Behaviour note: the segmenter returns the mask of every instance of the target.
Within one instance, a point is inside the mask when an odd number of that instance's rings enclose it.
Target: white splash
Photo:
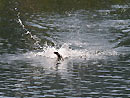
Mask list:
[[[69,69],[71,65],[72,67],[74,63],[78,63],[77,64],[84,62],[82,63],[88,64],[86,63],[90,60],[92,61],[96,60],[96,61],[101,59],[102,60],[107,59],[107,57],[117,56],[118,54],[117,52],[111,49],[112,50],[102,50],[102,51],[94,49],[89,50],[85,49],[73,49],[69,48],[70,46],[70,44],[68,43],[66,43],[61,46],[61,47],[57,49],[56,47],[52,47],[48,46],[42,48],[44,49],[40,51],[42,52],[33,51],[22,54],[10,55],[4,55],[0,57],[1,61],[4,62],[8,62],[6,63],[11,64],[15,62],[16,61],[23,61],[29,64],[30,65],[37,67],[42,67],[47,69],[51,69],[53,68],[55,69],[57,65],[57,62],[59,63],[59,64],[58,69],[63,70],[67,70],[67,69],[69,65]],[[56,52],[56,51],[60,53],[63,57],[64,59],[63,61],[59,61],[59,62],[57,60],[57,56],[53,53],[55,52]]]
[[[61,54],[64,59],[64,61],[63,62],[67,60],[79,60],[83,59],[87,60],[94,59],[100,59],[104,58],[103,59],[108,56],[112,56],[117,55],[117,52],[113,50],[106,50],[102,51],[98,50],[91,50],[83,49],[79,50],[81,49],[76,49],[74,50],[70,48],[69,47],[70,44],[65,43],[65,44],[62,45],[61,48],[57,49],[58,48],[48,46],[48,47],[43,48],[43,51],[41,52],[32,52],[26,53],[23,55],[27,58],[35,60],[33,61],[38,61],[46,63],[49,62],[49,63],[52,62],[51,65],[54,64],[55,60],[56,62],[57,56],[53,53],[55,52],[59,52],[59,54]]]

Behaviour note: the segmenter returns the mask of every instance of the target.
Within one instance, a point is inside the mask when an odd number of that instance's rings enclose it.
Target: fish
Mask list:
[[[59,61],[64,60],[62,55],[58,52],[55,52],[53,53],[57,55],[57,61]]]

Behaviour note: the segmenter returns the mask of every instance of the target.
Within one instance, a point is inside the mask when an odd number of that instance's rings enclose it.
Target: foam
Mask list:
[[[85,59],[94,59],[98,58],[98,59],[100,58],[101,59],[105,57],[110,56],[117,55],[118,53],[116,51],[112,50],[95,50],[79,49],[74,49],[76,50],[69,48],[69,45],[71,44],[64,43],[58,50],[56,47],[52,47],[48,46],[49,47],[44,47],[42,52],[32,52],[26,53],[25,57],[26,56],[28,58],[36,57],[41,56],[46,58],[55,59],[58,57],[54,54],[54,52],[58,52],[62,55],[65,60],[67,58],[70,59],[68,58],[73,59],[82,59],[80,58]]]

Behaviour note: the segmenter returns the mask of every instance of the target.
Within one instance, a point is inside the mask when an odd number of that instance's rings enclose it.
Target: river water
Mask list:
[[[126,98],[130,97],[130,18],[130,4],[129,0],[107,0],[64,0],[63,1],[57,0],[14,0],[8,1],[4,0],[0,0],[0,98]],[[64,60],[57,61],[57,56],[53,53],[57,51],[62,55]]]

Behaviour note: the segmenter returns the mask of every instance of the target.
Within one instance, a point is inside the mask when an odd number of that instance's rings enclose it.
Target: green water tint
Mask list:
[[[34,98],[93,98],[113,98],[117,97],[122,98],[126,98],[130,97],[130,80],[129,74],[130,66],[130,46],[129,42],[130,36],[130,13],[130,1],[128,0],[60,0],[0,0],[0,97],[3,98],[17,98],[21,97]],[[64,60],[57,62],[57,57],[53,52],[59,52],[63,56]]]

